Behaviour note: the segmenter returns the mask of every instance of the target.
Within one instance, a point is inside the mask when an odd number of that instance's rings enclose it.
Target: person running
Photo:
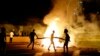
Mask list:
[[[32,43],[32,51],[34,47],[34,37],[36,36],[38,39],[37,33],[36,35],[34,28],[32,32],[30,32],[29,36],[30,42],[27,47],[28,48]]]
[[[54,43],[53,39],[54,41],[54,35],[55,31],[53,29],[53,31],[50,38],[51,43],[50,44],[48,48],[49,51],[52,44],[55,51],[56,51]]]

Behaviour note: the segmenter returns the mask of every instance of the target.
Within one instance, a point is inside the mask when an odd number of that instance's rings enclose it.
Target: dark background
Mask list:
[[[85,20],[91,22],[92,22],[91,17],[91,13],[100,15],[100,0],[82,0],[82,4],[83,12],[85,16]],[[100,21],[99,17],[97,20],[99,20]]]
[[[33,18],[39,18],[41,21],[45,15],[48,14],[53,7],[52,1],[50,0],[36,0],[28,1],[30,0],[24,1],[26,0],[23,1],[19,0],[21,1],[15,0],[11,0],[13,1],[8,0],[6,1],[0,1],[0,23],[4,23],[8,22],[6,23],[17,24],[15,25],[19,24],[23,24],[26,23],[29,18],[35,19]]]
[[[43,20],[43,17],[50,12],[50,11],[53,7],[53,0],[52,1],[50,0],[36,0],[28,1],[30,0],[25,1],[25,0],[24,1],[18,0],[2,0],[4,1],[0,1],[0,23],[9,23],[19,25],[19,24],[23,24],[27,23],[28,19],[32,18],[30,19],[39,18],[39,20]],[[83,12],[86,17],[85,20],[91,21],[89,20],[91,19],[86,16],[89,16],[90,13],[95,13],[100,12],[100,0],[81,0],[82,2],[82,7],[84,8]]]

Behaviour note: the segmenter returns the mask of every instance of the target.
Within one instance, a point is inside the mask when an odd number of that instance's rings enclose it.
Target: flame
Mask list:
[[[44,35],[44,37],[50,37],[51,34],[53,30],[56,32],[54,36],[57,37],[59,37],[59,32],[58,28],[57,23],[56,21],[52,21],[49,25]]]
[[[44,32],[44,37],[45,37],[47,38],[42,40],[42,46],[43,44],[45,48],[48,48],[50,43],[50,37],[52,33],[53,29],[55,32],[54,37],[58,37],[59,38],[54,38],[54,41],[55,47],[63,47],[64,41],[60,42],[59,39],[60,41],[59,37],[65,37],[61,34],[63,33],[60,31],[64,29],[60,27],[62,25],[58,23],[59,19],[58,21],[59,18],[55,18],[55,19],[51,21],[51,22],[48,26],[45,33]],[[71,39],[71,42],[68,43],[70,43],[69,47],[74,45],[74,39],[73,34],[71,34],[69,35],[73,38],[69,38]],[[53,47],[50,48],[53,49]]]
[[[45,39],[43,39],[42,43],[46,49],[48,47],[50,43],[50,39],[49,39],[53,30],[55,31],[54,37],[58,37],[59,38],[54,38],[54,41],[55,47],[59,47],[57,46],[62,47],[63,45],[63,43],[60,43],[59,40],[60,35],[59,30],[60,32],[59,27],[57,23],[58,20],[56,19],[52,21],[51,22],[48,26],[45,33],[44,32],[44,37],[48,37]]]

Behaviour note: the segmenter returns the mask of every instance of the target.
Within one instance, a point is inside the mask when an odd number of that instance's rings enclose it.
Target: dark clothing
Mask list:
[[[30,40],[34,41],[34,36],[37,34],[35,32],[31,32],[29,36],[30,38]]]
[[[0,34],[0,43],[4,43],[6,39],[6,35],[5,28],[1,28],[0,31],[1,29]]]
[[[64,46],[63,45],[64,53],[67,48],[67,54],[68,52],[68,43],[70,40],[70,36],[68,34],[68,30],[66,28],[64,31],[65,35],[65,39]]]
[[[2,55],[6,54],[6,31],[4,27],[3,27],[1,28],[0,29],[0,49],[2,49],[2,53],[0,53],[0,55]]]
[[[10,43],[12,43],[12,38],[10,38]]]
[[[0,42],[5,42],[6,38],[5,40],[6,37],[6,34],[3,32],[1,33],[0,34]]]
[[[70,41],[70,37],[66,32],[65,36],[66,34],[65,41],[66,42]]]
[[[34,31],[29,34],[30,42],[28,46],[26,47],[29,47],[32,43],[32,50],[34,47],[34,40],[35,34],[37,36],[35,32]]]

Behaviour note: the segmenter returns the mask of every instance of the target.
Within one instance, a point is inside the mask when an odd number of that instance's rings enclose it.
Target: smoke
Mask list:
[[[48,15],[46,15],[43,21],[45,24],[49,25],[52,21],[57,19],[57,22],[59,26],[60,33],[63,33],[63,30],[64,28],[68,28],[70,33],[71,32],[73,28],[72,27],[73,24],[76,24],[76,22],[73,22],[75,20],[75,17],[78,17],[74,15],[77,12],[77,8],[80,10],[80,8],[78,8],[79,6],[77,0],[54,0],[53,4],[54,3],[54,7]],[[80,18],[79,20],[81,20]],[[77,20],[77,18],[76,19]],[[58,18],[58,19],[57,18]],[[76,26],[75,27],[76,27]]]
[[[74,13],[77,5],[77,0],[54,0],[53,4],[54,2],[54,7],[49,14],[45,16],[43,22],[48,25],[48,27],[46,30],[47,32],[48,28],[50,30],[53,31],[51,30],[55,30],[55,32],[57,32],[59,38],[60,37],[64,37],[64,36],[63,32],[66,27],[69,31],[69,35],[71,36],[71,43],[73,46],[74,42],[74,38],[75,30],[72,28],[73,20],[74,19],[73,16]],[[57,27],[55,27],[52,25],[52,26],[50,25],[54,23],[52,23],[52,21],[55,22],[56,26]],[[50,28],[52,29],[50,29],[49,28],[52,27],[55,29]],[[55,34],[56,34],[57,33],[55,33]],[[50,32],[50,31],[49,31],[49,32]]]
[[[84,9],[86,9],[82,7],[82,3],[84,2],[77,0],[54,0],[53,4],[54,2],[54,7],[49,14],[47,14],[44,18],[43,22],[49,26],[52,21],[55,21],[57,24],[59,31],[58,31],[61,37],[62,35],[63,37],[63,32],[64,28],[67,28],[69,30],[69,34],[71,38],[72,43],[76,44],[75,43],[75,42],[79,43],[80,42],[76,42],[83,39],[79,39],[77,40],[76,37],[78,38],[80,36],[82,38],[86,35],[88,38],[91,34],[91,38],[92,36],[96,36],[99,32],[99,29],[100,25],[99,27],[100,24],[98,20],[99,16],[97,13],[94,13],[96,9],[94,10],[90,8],[88,8],[89,13],[87,14],[84,13]],[[94,37],[94,38],[92,40],[96,38]],[[90,3],[89,5],[91,5]],[[86,40],[85,38],[84,40]],[[88,36],[87,35],[88,33]],[[89,39],[88,40],[89,42]]]

